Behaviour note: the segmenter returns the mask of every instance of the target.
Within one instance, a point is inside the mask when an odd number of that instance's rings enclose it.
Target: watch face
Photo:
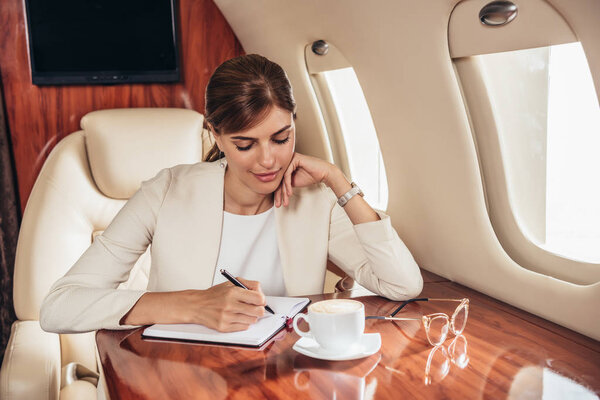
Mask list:
[[[364,193],[363,192],[358,186],[358,185],[353,182],[352,181],[351,185],[353,188],[357,188],[358,190],[357,194],[361,196],[362,197],[364,197]]]

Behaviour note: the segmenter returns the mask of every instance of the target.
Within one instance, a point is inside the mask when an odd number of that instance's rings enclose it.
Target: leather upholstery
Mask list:
[[[83,116],[81,123],[83,130],[71,134],[56,145],[43,166],[32,191],[24,213],[17,248],[14,283],[14,301],[17,317],[3,363],[0,378],[0,398],[7,400],[18,399],[79,399],[96,398],[96,387],[87,381],[77,380],[61,388],[61,368],[71,363],[78,363],[93,371],[98,371],[94,333],[62,335],[43,332],[39,326],[39,308],[51,285],[67,272],[96,236],[103,231],[127,200],[137,189],[142,181],[150,178],[164,168],[177,164],[198,162],[213,144],[207,132],[203,130],[203,116],[195,111],[179,109],[140,108],[96,111]],[[123,287],[144,289],[147,283],[150,257],[148,250],[138,261]]]
[[[54,399],[58,398],[60,383],[61,360],[59,339],[58,335],[43,331],[40,327],[38,321],[16,321],[12,326],[10,338],[5,352],[0,379],[0,398],[4,400],[18,399],[23,400]]]
[[[78,380],[60,390],[60,400],[72,400],[93,399],[97,398],[96,390],[96,386],[86,381]]]
[[[141,108],[132,113],[130,109],[103,110],[89,113],[82,118],[81,126],[85,133],[91,175],[97,186],[106,197],[117,199],[128,199],[139,187],[141,182],[155,176],[158,170],[178,164],[191,164],[199,161],[202,156],[202,140],[198,140],[202,134],[203,118],[197,113],[183,109],[163,109],[159,112],[150,108]]]

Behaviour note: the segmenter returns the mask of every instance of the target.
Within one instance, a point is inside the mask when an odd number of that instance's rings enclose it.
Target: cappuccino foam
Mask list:
[[[320,301],[309,306],[309,311],[311,312],[331,314],[340,314],[354,312],[359,310],[363,307],[362,303],[354,300],[338,299],[331,300]]]

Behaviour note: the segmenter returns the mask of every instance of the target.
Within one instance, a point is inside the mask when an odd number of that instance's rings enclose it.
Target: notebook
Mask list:
[[[187,340],[214,343],[246,346],[253,347],[260,347],[285,327],[287,318],[292,318],[303,309],[311,301],[307,298],[294,298],[288,297],[266,296],[266,301],[276,314],[267,313],[245,331],[226,333],[220,332],[202,325],[194,324],[155,324],[147,328],[143,331],[142,336],[148,337]]]

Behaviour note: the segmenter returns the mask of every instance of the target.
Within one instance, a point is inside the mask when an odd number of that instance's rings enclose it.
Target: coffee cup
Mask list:
[[[364,331],[365,324],[364,305],[359,301],[347,299],[334,299],[321,301],[311,304],[308,308],[308,314],[298,314],[294,317],[293,324],[294,329],[299,336],[313,338],[319,345],[321,349],[327,352],[338,352],[347,351],[351,346],[359,343]],[[309,331],[305,332],[298,328],[298,322],[303,318],[309,325]]]

